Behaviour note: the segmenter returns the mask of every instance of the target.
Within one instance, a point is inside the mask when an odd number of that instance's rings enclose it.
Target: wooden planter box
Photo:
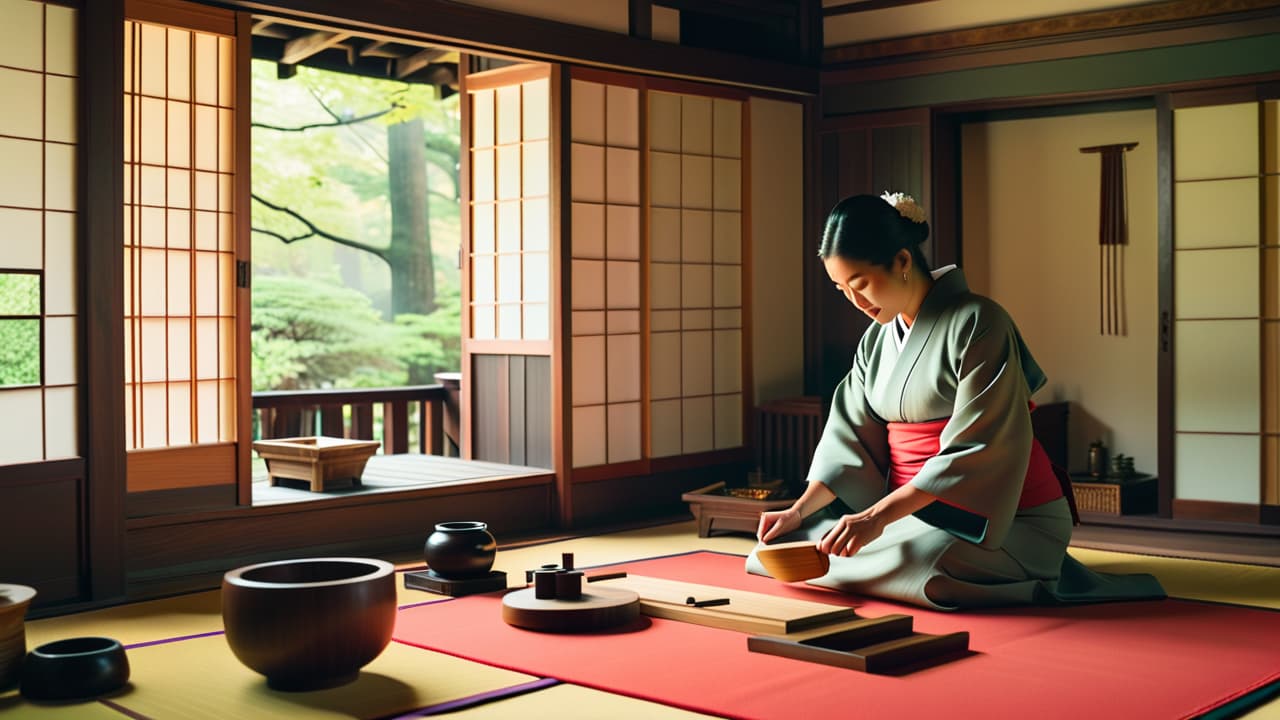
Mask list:
[[[276,485],[279,479],[287,479],[307,481],[312,492],[321,492],[337,481],[345,481],[349,484],[358,485],[368,458],[374,454],[381,445],[379,441],[351,440],[319,436],[276,439],[253,442],[253,447],[266,462],[271,485]]]

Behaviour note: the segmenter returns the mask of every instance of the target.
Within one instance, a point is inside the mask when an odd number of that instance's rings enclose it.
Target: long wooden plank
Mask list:
[[[598,581],[609,586],[633,590],[640,595],[641,612],[647,615],[743,632],[781,635],[834,622],[857,619],[855,611],[851,608],[706,585],[629,574],[623,578]],[[705,600],[728,598],[729,604],[710,607],[694,607],[686,603],[688,597]]]

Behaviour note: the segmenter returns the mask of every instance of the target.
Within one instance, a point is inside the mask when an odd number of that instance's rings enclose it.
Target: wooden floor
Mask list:
[[[259,506],[286,503],[318,501],[335,498],[410,490],[489,479],[551,475],[552,471],[547,469],[420,454],[400,454],[396,455],[374,455],[369,459],[360,483],[337,487],[321,492],[311,492],[306,481],[282,480],[272,486],[264,464],[255,462],[252,490],[252,505]]]
[[[1074,529],[1071,546],[1157,556],[1206,560],[1275,567],[1280,567],[1280,537],[1221,532],[1195,532],[1090,524],[1086,523]]]

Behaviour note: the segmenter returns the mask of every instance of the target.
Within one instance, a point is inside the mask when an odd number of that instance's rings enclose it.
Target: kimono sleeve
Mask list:
[[[866,366],[864,350],[868,342],[864,340],[852,368],[836,388],[828,417],[808,474],[808,482],[822,482],[841,500],[855,511],[864,509],[883,497],[886,491],[886,471],[888,460],[888,443],[886,425],[869,410],[865,396]]]
[[[939,453],[925,462],[911,484],[940,499],[916,514],[923,520],[990,550],[1002,546],[1016,512],[1028,465],[1033,434],[1028,407],[1030,391],[1021,363],[1022,345],[1012,321],[1000,308],[987,306],[966,314],[948,335],[955,376],[954,410],[941,433]]]

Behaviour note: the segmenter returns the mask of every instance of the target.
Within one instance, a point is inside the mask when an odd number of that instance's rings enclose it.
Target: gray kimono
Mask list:
[[[1027,401],[1047,381],[1006,311],[993,301],[970,292],[959,269],[946,268],[941,273],[922,306],[900,351],[893,326],[873,324],[862,338],[851,371],[835,390],[831,410],[807,479],[825,484],[853,511],[865,509],[889,492],[888,422],[918,423],[948,418],[940,437],[940,451],[925,462],[910,484],[942,500],[887,526],[883,534],[850,558],[832,557],[829,573],[811,584],[942,609],[1003,605],[1164,597],[1160,584],[1151,575],[1105,575],[1092,572],[1065,553],[1073,524],[1065,498],[1018,510],[1033,438]],[[778,542],[821,538],[840,515],[834,503]],[[746,564],[751,573],[766,574],[753,552]]]

